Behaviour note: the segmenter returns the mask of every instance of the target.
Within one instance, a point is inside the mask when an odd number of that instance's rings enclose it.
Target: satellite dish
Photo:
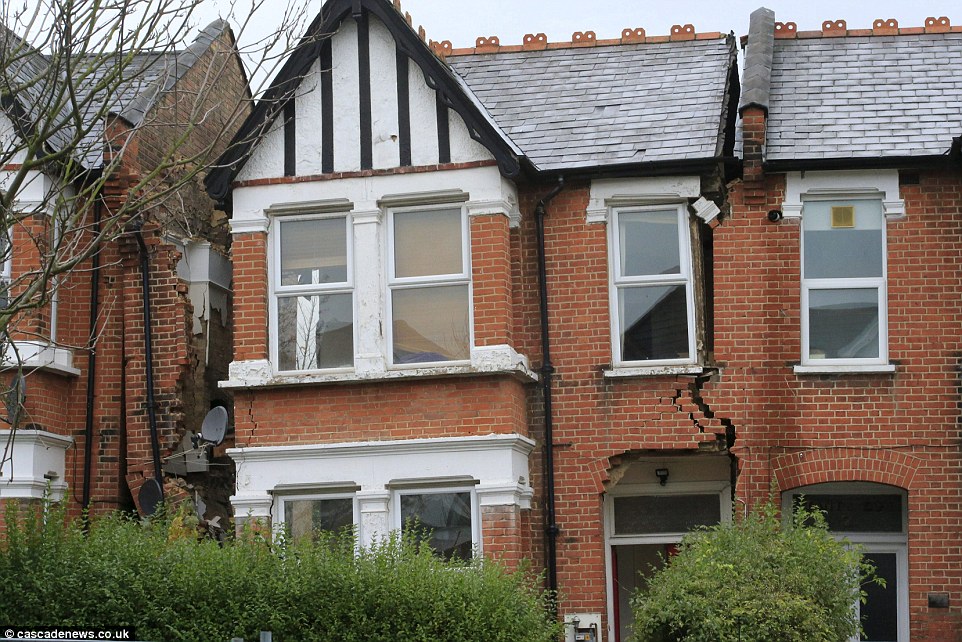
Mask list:
[[[12,426],[17,425],[26,395],[25,392],[26,383],[22,373],[18,372],[11,382],[10,387],[4,396],[4,402],[6,410],[6,422]]]
[[[211,409],[204,418],[201,429],[201,437],[205,442],[210,443],[216,446],[223,442],[226,432],[228,421],[228,414],[226,409],[220,405]]]
[[[156,512],[163,499],[163,493],[160,485],[156,478],[148,478],[140,488],[138,498],[142,514],[146,516],[151,516]]]

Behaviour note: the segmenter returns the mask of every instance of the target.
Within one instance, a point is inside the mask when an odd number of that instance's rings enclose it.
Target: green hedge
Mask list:
[[[862,562],[859,550],[836,540],[828,530],[823,513],[799,506],[790,524],[782,525],[775,505],[769,504],[734,522],[696,531],[684,538],[676,556],[650,579],[647,588],[638,592],[631,603],[635,617],[633,642],[845,642],[861,631],[854,604],[863,597],[861,582],[885,583],[875,577],[872,565]]]
[[[208,540],[198,541],[179,518],[139,522],[117,515],[94,519],[86,535],[77,521],[66,525],[56,510],[44,520],[7,518],[7,536],[0,546],[0,622],[14,626],[134,626],[139,640],[227,642],[234,636],[256,641],[259,630],[272,630],[276,642],[315,641],[541,641],[558,640],[559,627],[551,619],[547,602],[530,573],[509,573],[493,561],[445,562],[411,541],[394,539],[356,553],[350,537],[313,543],[269,543],[253,532],[221,544]]]

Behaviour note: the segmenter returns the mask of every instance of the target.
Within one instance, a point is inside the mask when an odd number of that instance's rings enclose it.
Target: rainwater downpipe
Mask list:
[[[552,377],[554,370],[550,354],[550,347],[544,223],[546,206],[564,187],[563,177],[559,177],[558,185],[538,202],[535,210],[538,263],[539,300],[542,361],[540,372],[543,397],[545,461],[544,466],[546,494],[545,521],[547,572],[547,587],[553,597],[557,596],[558,587],[557,570],[557,540],[560,530],[556,522],[556,507],[554,469],[554,453],[552,399]]]
[[[92,256],[90,315],[89,324],[89,350],[87,376],[84,440],[85,445],[82,490],[82,508],[85,513],[89,512],[91,500],[91,489],[94,409],[96,373],[97,343],[97,328],[99,312],[100,252],[99,248]],[[103,205],[103,199],[98,197],[95,202],[94,209],[94,238],[98,239],[101,232],[101,225]]]
[[[155,477],[159,487],[161,498],[163,497],[163,481],[155,406],[153,372],[152,337],[152,326],[150,308],[149,269],[149,256],[142,232],[139,228],[135,233],[140,250],[140,262],[142,282],[144,334],[147,405],[152,454]]]

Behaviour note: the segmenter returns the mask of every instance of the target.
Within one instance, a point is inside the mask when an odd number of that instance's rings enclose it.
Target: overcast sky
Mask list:
[[[618,38],[625,27],[643,27],[648,35],[668,35],[673,24],[693,24],[697,32],[734,31],[738,36],[747,33],[750,12],[763,5],[775,11],[777,22],[796,22],[800,30],[820,30],[823,20],[845,19],[849,28],[871,28],[873,20],[879,18],[896,18],[901,26],[923,26],[926,16],[948,17],[953,25],[962,25],[962,3],[958,0],[831,0],[767,0],[682,0],[662,1],[638,0],[402,0],[402,8],[412,14],[415,25],[423,24],[430,39],[451,41],[455,47],[474,46],[475,37],[497,35],[502,44],[520,44],[525,33],[546,33],[550,42],[570,40],[574,31],[594,30],[599,39]]]
[[[520,44],[526,33],[546,33],[550,42],[570,41],[573,32],[591,30],[601,39],[619,38],[624,27],[644,28],[649,36],[668,35],[673,24],[693,24],[697,32],[734,32],[739,36],[747,34],[750,13],[763,5],[775,11],[777,21],[797,23],[799,30],[820,30],[822,21],[844,19],[850,29],[871,28],[873,20],[895,18],[903,28],[923,26],[926,16],[948,17],[953,25],[962,25],[962,0],[658,0],[402,0],[402,10],[411,13],[415,27],[424,25],[428,38],[439,41],[450,40],[455,48],[474,46],[477,36],[498,36],[502,45]],[[256,41],[254,36],[274,30],[284,9],[291,5],[306,6],[307,22],[319,11],[321,0],[263,0],[263,5],[255,14],[247,33],[240,34],[241,46]],[[202,26],[214,18],[230,0],[200,0],[197,22]],[[268,74],[254,74],[254,87],[261,90]],[[238,8],[244,5],[256,0],[239,0]],[[235,15],[229,20],[236,26],[239,21]]]

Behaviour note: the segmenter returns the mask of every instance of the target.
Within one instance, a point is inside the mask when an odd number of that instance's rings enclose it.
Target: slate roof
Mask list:
[[[122,117],[134,126],[138,125],[163,93],[172,88],[181,77],[228,27],[227,22],[216,20],[206,27],[189,47],[183,51],[146,52],[133,55],[128,61],[121,63],[121,53],[116,53],[78,58],[73,71],[84,81],[77,83],[77,103],[88,107],[86,136],[75,148],[76,158],[86,167],[99,167],[103,161],[103,124],[100,118],[105,107],[109,113]],[[58,89],[53,81],[59,74],[49,72],[50,59],[24,41],[17,35],[0,24],[0,46],[17,53],[12,56],[15,61],[7,70],[21,122],[39,122],[47,117],[44,113],[46,106],[52,104],[48,95]],[[65,104],[57,120],[67,123],[50,137],[49,144],[55,149],[62,149],[71,143],[74,133]],[[123,78],[118,82],[111,80],[110,95],[91,98],[91,93],[109,74],[111,64],[123,64]]]
[[[947,153],[962,126],[962,33],[944,33],[889,36],[775,39],[773,56],[766,144],[766,161],[833,158],[865,158],[937,156]]]
[[[449,56],[448,63],[464,80],[496,122],[539,170],[563,170],[633,163],[708,159],[722,154],[726,116],[729,71],[734,64],[734,40],[728,37],[704,40],[521,51]]]

